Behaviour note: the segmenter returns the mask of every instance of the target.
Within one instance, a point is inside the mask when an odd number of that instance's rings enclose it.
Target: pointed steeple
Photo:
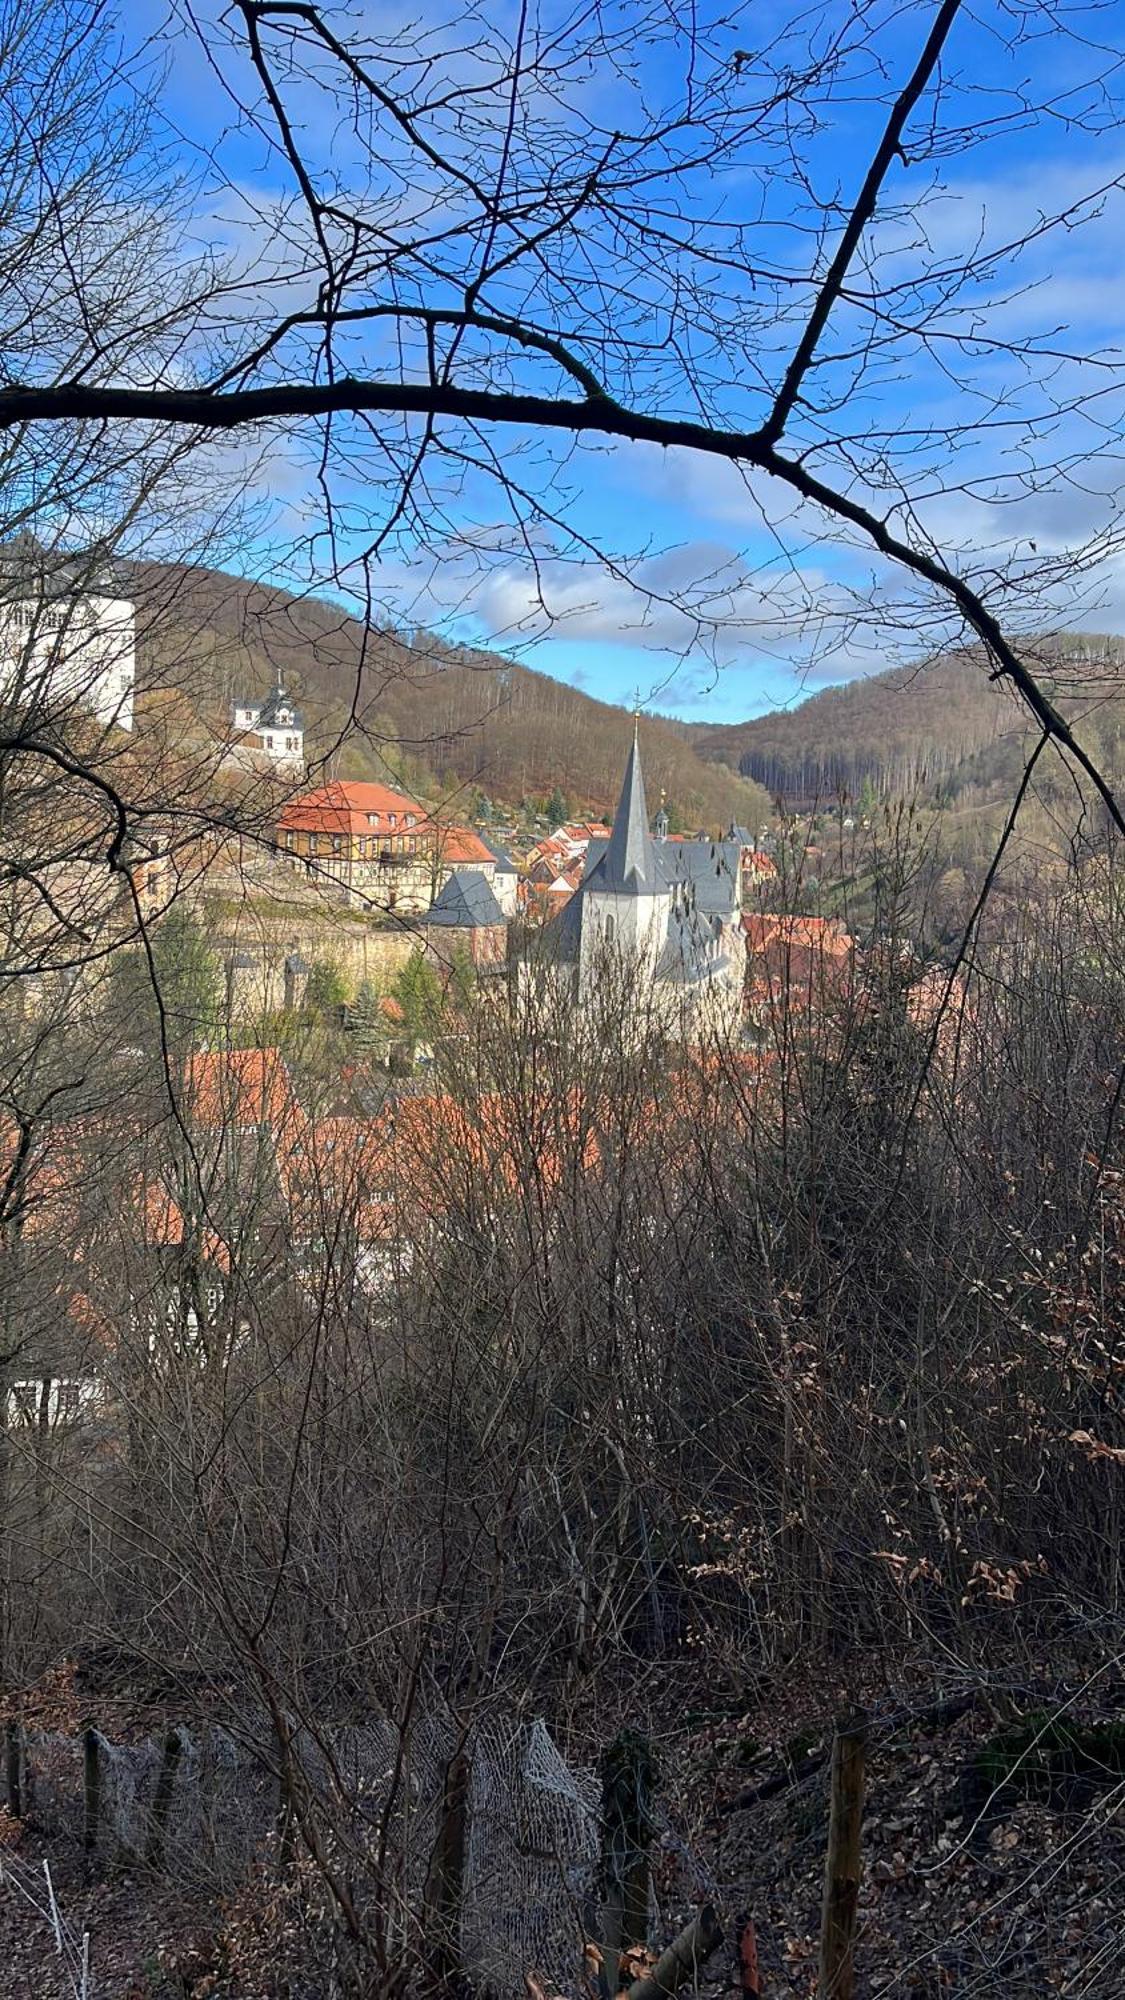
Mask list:
[[[598,870],[598,887],[614,893],[638,895],[660,893],[664,886],[658,870],[649,830],[638,740],[638,720],[635,716],[633,739],[611,835]]]

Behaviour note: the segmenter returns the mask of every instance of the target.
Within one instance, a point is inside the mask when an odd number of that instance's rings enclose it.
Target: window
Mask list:
[[[332,836],[332,851],[333,855],[340,855],[342,851],[342,837],[338,834]]]
[[[407,814],[405,817],[405,824],[408,828],[412,828],[415,824],[415,815],[411,814]]]
[[[605,940],[608,944],[612,944],[615,940],[616,930],[616,919],[612,914],[608,914],[604,919],[604,934]]]
[[[388,815],[388,822],[391,827],[395,827],[397,823],[397,814],[392,810]]]
[[[64,1381],[57,1384],[57,1416],[60,1421],[73,1421],[79,1413],[80,1397],[80,1386],[78,1382]]]
[[[315,832],[309,833],[308,850],[310,856],[315,856],[318,852],[318,836]]]
[[[369,826],[377,828],[379,816],[377,812],[370,812],[367,816]]]
[[[291,851],[295,848],[296,842],[296,834],[291,830],[286,833],[286,847]]]
[[[366,854],[367,844],[365,838],[359,837],[357,841],[357,854],[359,859],[366,859]]]

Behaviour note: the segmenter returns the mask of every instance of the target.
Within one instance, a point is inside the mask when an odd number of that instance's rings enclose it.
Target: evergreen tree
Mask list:
[[[323,1013],[331,1013],[342,1006],[346,999],[346,987],[342,970],[334,959],[315,960],[310,969],[305,992],[305,1006],[311,1010]]]
[[[372,983],[365,979],[360,985],[354,1002],[348,1012],[348,1028],[356,1048],[369,1051],[385,1038],[386,1023],[382,1011],[380,997]]]
[[[161,920],[152,925],[149,935],[150,956],[141,946],[122,954],[115,962],[110,985],[113,1004],[130,1035],[154,1042],[160,1039],[162,1017],[164,1033],[171,1047],[185,1048],[214,1038],[221,1026],[224,1012],[224,985],[220,965],[195,917],[181,905],[175,903]]]
[[[546,803],[544,810],[545,816],[552,830],[565,823],[571,816],[571,802],[568,796],[556,785]]]
[[[456,947],[451,957],[448,997],[458,1012],[465,1013],[470,1009],[475,996],[477,983],[475,964],[465,945],[461,944]]]
[[[433,963],[420,951],[415,951],[396,976],[392,991],[402,1010],[404,1031],[413,1052],[419,1042],[428,1040],[436,1033],[441,1019],[443,996],[441,981]]]

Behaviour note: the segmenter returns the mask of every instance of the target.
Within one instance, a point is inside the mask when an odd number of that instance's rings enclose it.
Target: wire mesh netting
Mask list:
[[[324,1827],[346,1836],[349,1852],[366,1860],[370,1895],[394,1885],[392,1923],[403,1946],[418,1942],[427,1923],[451,1763],[463,1755],[467,1768],[455,1919],[457,1954],[467,1977],[501,1995],[523,1993],[525,1973],[532,1967],[560,1994],[577,1991],[584,1940],[595,1934],[600,1785],[594,1773],[570,1768],[541,1720],[490,1719],[465,1730],[441,1715],[416,1722],[405,1735],[384,1718],[324,1731],[294,1729],[289,1741],[303,1796]],[[27,1733],[24,1758],[33,1784],[35,1816],[43,1831],[82,1840],[103,1862],[122,1858],[192,1877],[234,1883],[249,1869],[264,1840],[285,1822],[287,1796],[275,1748],[217,1727],[181,1728],[134,1742]]]

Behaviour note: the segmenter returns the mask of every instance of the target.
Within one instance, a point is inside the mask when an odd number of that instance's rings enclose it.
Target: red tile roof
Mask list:
[[[324,786],[289,801],[280,814],[278,825],[281,832],[294,831],[361,834],[368,832],[370,815],[377,815],[382,826],[393,813],[399,826],[410,816],[416,824],[427,817],[427,810],[416,801],[381,784],[367,782],[333,781]]]
[[[476,833],[469,828],[458,826],[451,826],[437,830],[436,837],[438,855],[443,864],[454,866],[476,865],[485,864],[495,867],[495,858]],[[434,831],[434,822],[428,822],[429,830]]]
[[[198,1051],[189,1056],[184,1079],[184,1110],[199,1126],[233,1128],[267,1125],[276,1130],[292,1118],[296,1109],[288,1068],[278,1048]]]

